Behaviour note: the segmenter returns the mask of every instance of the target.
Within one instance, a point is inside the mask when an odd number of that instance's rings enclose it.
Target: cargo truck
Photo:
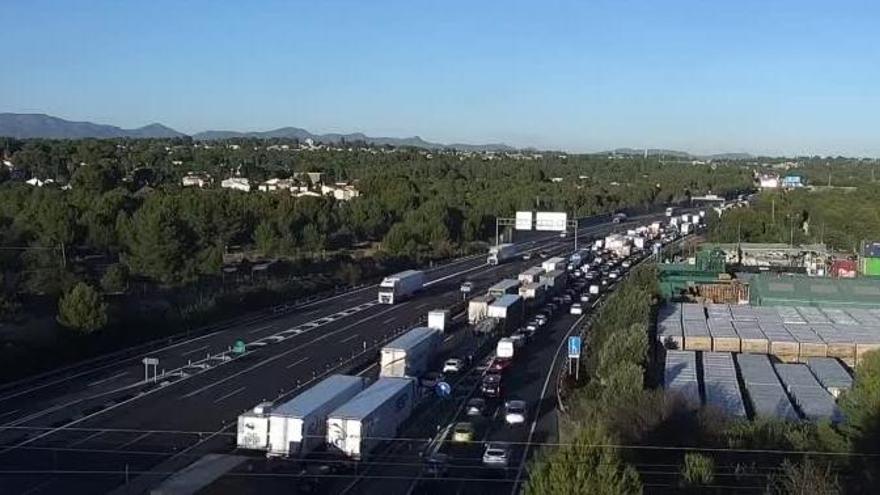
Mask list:
[[[522,284],[529,284],[538,282],[540,277],[544,272],[543,268],[539,267],[532,267],[519,274],[517,278]]]
[[[365,377],[338,375],[331,376],[288,402],[272,408],[269,414],[269,437],[267,457],[296,457],[305,455],[324,444],[326,436],[327,417],[330,412],[341,406],[366,388],[367,382]]]
[[[509,243],[505,244],[490,247],[487,263],[490,265],[498,265],[516,257],[518,253],[518,247],[514,244]]]
[[[384,377],[417,377],[425,373],[441,344],[441,332],[435,329],[426,327],[416,327],[383,347],[380,353],[380,367],[379,376]]]
[[[408,270],[384,278],[379,286],[378,301],[381,304],[394,304],[404,299],[411,297],[416,293],[424,288],[425,277],[423,272],[415,270]]]
[[[554,270],[546,273],[540,277],[540,282],[546,286],[547,286],[547,292],[552,293],[558,293],[565,288],[567,277],[567,273],[563,270]]]
[[[499,297],[510,294],[517,294],[520,284],[520,280],[510,279],[505,279],[492,286],[487,290],[487,295],[494,297]]]
[[[415,380],[410,378],[398,378],[382,377],[343,405],[330,413],[327,420],[327,444],[331,449],[356,460],[364,459],[381,443],[396,436],[402,423],[408,419],[413,409],[416,395],[416,387]]]
[[[242,414],[238,417],[237,424],[237,447],[241,449],[266,451],[269,440],[269,413],[272,403],[270,402],[262,402],[254,407],[253,409]]]
[[[450,314],[449,310],[441,309],[429,310],[427,326],[430,328],[439,330],[442,333],[446,332],[451,322]]]
[[[471,299],[468,304],[468,323],[473,325],[479,322],[488,316],[488,306],[494,301],[494,297],[487,295],[478,296]]]
[[[515,348],[513,339],[508,338],[500,338],[496,346],[496,356],[495,356],[497,360],[512,360],[514,356],[514,352]]]
[[[673,217],[675,214],[675,208],[673,207],[667,207],[665,213],[666,216],[669,217]]]
[[[519,327],[522,322],[524,315],[524,311],[523,300],[517,295],[512,295],[508,294],[496,299],[493,303],[489,305],[488,312],[489,317],[500,319],[504,332],[509,332],[514,330]]]
[[[541,265],[545,272],[548,272],[560,270],[565,270],[567,264],[564,258],[559,257],[555,257],[549,259],[545,261]]]

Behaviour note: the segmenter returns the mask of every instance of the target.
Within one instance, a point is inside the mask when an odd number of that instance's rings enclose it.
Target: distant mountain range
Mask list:
[[[107,138],[162,138],[185,137],[186,135],[161,124],[156,123],[134,129],[125,129],[109,125],[71,121],[43,114],[30,114],[0,113],[0,135],[22,139],[33,138],[58,139]],[[266,139],[271,138],[282,138],[303,140],[310,138],[316,142],[333,143],[362,141],[376,145],[406,146],[429,149],[447,149],[452,148],[465,151],[482,151],[486,150],[515,151],[513,147],[501,143],[493,144],[444,144],[428,142],[417,136],[405,138],[381,137],[370,137],[361,133],[341,134],[336,133],[322,134],[314,134],[304,129],[293,127],[285,127],[262,132],[246,132],[210,130],[194,134],[192,138],[198,140],[219,140],[245,137]]]
[[[741,160],[746,160],[756,158],[752,155],[747,153],[724,153],[704,155],[696,155],[686,152],[674,150],[658,149],[653,149],[649,148],[647,151],[648,156],[664,156],[684,159]],[[644,156],[645,149],[619,148],[608,152],[620,155],[635,156]]]

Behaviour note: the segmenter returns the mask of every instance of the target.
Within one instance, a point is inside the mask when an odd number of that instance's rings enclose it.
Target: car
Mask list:
[[[566,294],[563,297],[562,295],[563,303],[564,305],[568,305],[572,303],[573,301],[572,295]]]
[[[535,316],[535,321],[539,324],[537,325],[542,326],[546,325],[546,324],[548,320],[548,316],[542,313],[540,313]]]
[[[613,280],[619,278],[620,274],[618,270],[614,270],[608,273],[609,278]]]
[[[482,393],[487,397],[496,398],[501,396],[501,378],[500,374],[496,374],[486,374],[483,378],[481,389]]]
[[[564,239],[565,238],[567,237],[567,233],[565,232],[561,232],[559,235],[559,237]]]
[[[425,475],[433,477],[441,477],[446,475],[448,471],[449,459],[448,455],[440,452],[436,452],[427,458],[423,467],[423,471]]]
[[[477,397],[469,399],[466,405],[466,412],[467,416],[481,416],[485,414],[486,406],[486,402],[484,399]]]
[[[450,358],[445,361],[442,372],[445,374],[448,373],[458,373],[462,370],[463,364],[463,360],[455,358]]]
[[[622,267],[627,269],[631,267],[631,262],[628,260],[624,260],[621,264]]]
[[[469,422],[459,422],[454,425],[452,431],[452,441],[455,443],[461,443],[472,442],[474,435],[474,426]]]
[[[490,467],[507,467],[509,462],[510,452],[510,448],[508,444],[497,442],[491,442],[486,445],[482,459],[483,464]]]
[[[466,281],[461,284],[460,288],[460,292],[467,294],[471,293],[473,289],[473,283],[469,281]]]
[[[516,425],[525,423],[526,419],[526,405],[525,401],[519,400],[510,400],[505,403],[505,422],[509,425]]]
[[[525,331],[533,333],[537,331],[537,329],[541,326],[537,321],[533,320],[530,320],[526,325],[524,329]]]
[[[573,276],[579,278],[583,276],[583,272],[579,269],[575,269],[572,273]]]
[[[571,305],[570,310],[570,314],[575,315],[582,315],[583,313],[583,308],[581,304],[579,303],[575,303]]]
[[[580,296],[580,299],[581,303],[589,303],[590,299],[590,295],[588,294],[584,294]]]
[[[530,260],[532,257],[532,253],[528,252],[527,252],[522,255],[522,260]]]
[[[436,372],[429,372],[422,376],[420,381],[422,386],[428,388],[434,388],[439,382],[443,381],[444,377],[442,373],[434,371]]]
[[[511,359],[494,359],[488,368],[488,369],[494,373],[499,374],[501,373],[509,367],[511,363]]]
[[[538,255],[540,258],[544,259],[549,257],[549,253],[547,251],[543,251],[543,250],[539,252]]]

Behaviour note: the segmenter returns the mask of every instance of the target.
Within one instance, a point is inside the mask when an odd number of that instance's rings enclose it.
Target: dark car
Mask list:
[[[484,395],[488,397],[496,398],[501,396],[501,376],[498,374],[488,374],[484,376],[481,387],[481,390]]]
[[[481,416],[485,414],[486,408],[486,401],[482,398],[476,397],[471,399],[467,402],[466,409],[466,414],[469,416]]]

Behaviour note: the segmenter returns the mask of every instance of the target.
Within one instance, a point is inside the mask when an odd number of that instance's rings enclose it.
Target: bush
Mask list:
[[[80,282],[61,298],[59,302],[58,322],[64,326],[86,334],[104,327],[108,321],[107,312],[107,306],[103,301],[100,295],[88,284]]]
[[[696,487],[713,484],[714,479],[714,461],[709,457],[705,455],[697,453],[687,453],[684,458],[684,463],[681,470],[681,481],[683,486],[688,487]]]

